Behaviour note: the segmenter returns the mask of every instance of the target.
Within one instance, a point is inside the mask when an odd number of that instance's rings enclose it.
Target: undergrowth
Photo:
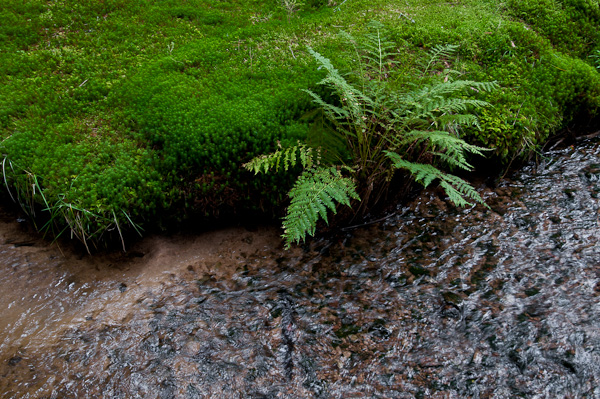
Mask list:
[[[334,126],[301,89],[310,89],[326,103],[339,106],[339,98],[318,83],[327,70],[315,68],[310,46],[340,70],[350,71],[357,55],[347,53],[348,42],[334,34],[341,28],[358,37],[364,33],[370,20],[380,20],[388,26],[390,40],[397,43],[402,63],[393,63],[394,78],[386,81],[393,91],[425,78],[429,84],[444,77],[445,61],[452,62],[452,68],[476,81],[499,81],[500,89],[479,93],[479,98],[493,105],[475,111],[481,128],[465,127],[460,138],[491,150],[487,156],[502,165],[526,157],[556,131],[566,126],[578,115],[596,116],[600,100],[600,79],[597,68],[599,14],[596,0],[507,1],[471,0],[444,3],[409,0],[401,2],[374,0],[289,2],[291,13],[280,1],[138,0],[108,0],[100,2],[5,0],[0,7],[0,149],[4,163],[5,188],[50,234],[74,234],[92,249],[113,241],[119,245],[139,228],[157,228],[195,217],[205,222],[251,214],[279,217],[294,179],[292,174],[266,174],[252,179],[238,166],[258,155],[275,151],[278,140],[285,149],[301,141],[314,148],[321,146],[322,165],[343,164],[356,171],[343,137],[315,133]],[[458,46],[455,56],[426,68],[431,50],[450,42]],[[340,177],[355,179],[360,188],[361,177],[341,168]],[[363,208],[370,203],[360,189]],[[354,86],[352,78],[341,76]]]
[[[396,51],[396,44],[387,37],[387,31],[381,23],[372,22],[363,38],[357,41],[349,33],[341,32],[354,52],[357,66],[347,79],[332,65],[331,61],[309,47],[309,51],[327,75],[319,83],[333,93],[335,101],[329,103],[312,91],[306,90],[325,115],[329,128],[321,129],[320,134],[343,138],[345,146],[333,166],[312,162],[311,151],[304,146],[278,151],[273,154],[256,158],[245,166],[256,173],[261,172],[268,173],[269,168],[286,170],[300,160],[304,169],[289,194],[291,202],[283,222],[284,236],[287,246],[315,233],[316,224],[319,218],[327,220],[327,211],[336,211],[336,203],[350,206],[350,199],[362,200],[356,211],[362,216],[383,198],[397,170],[407,171],[418,182],[426,187],[437,180],[452,202],[460,206],[471,205],[469,201],[484,202],[476,190],[460,178],[442,171],[439,167],[473,170],[467,159],[467,153],[482,155],[483,148],[470,145],[460,138],[460,129],[464,126],[478,126],[475,110],[486,107],[488,103],[468,96],[469,92],[488,92],[498,87],[496,83],[453,79],[458,72],[447,68],[442,75],[432,79],[430,72],[438,63],[447,62],[457,48],[451,45],[433,47],[421,75],[421,80],[405,87],[393,87],[388,83],[394,80],[395,65],[402,62],[402,55]],[[336,148],[322,147],[323,151],[336,151]],[[321,146],[313,151],[321,152]],[[297,150],[301,156],[294,156]]]

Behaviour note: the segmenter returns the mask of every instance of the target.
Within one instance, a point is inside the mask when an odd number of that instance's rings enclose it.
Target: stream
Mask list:
[[[437,189],[426,191],[385,220],[284,251],[276,227],[234,228],[193,236],[147,237],[124,253],[90,256],[39,238],[10,212],[0,214],[0,397],[5,398],[497,398],[600,398],[600,145],[588,141],[580,146],[553,151],[490,187],[478,187],[489,207],[454,208]]]

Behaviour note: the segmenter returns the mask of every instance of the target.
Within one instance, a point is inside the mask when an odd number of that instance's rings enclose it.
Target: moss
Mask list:
[[[343,28],[359,36],[375,18],[388,26],[401,54],[397,85],[412,81],[428,49],[438,44],[459,44],[459,56],[446,61],[470,79],[481,81],[498,80],[503,88],[488,95],[486,100],[496,105],[480,112],[481,129],[462,132],[467,140],[493,148],[498,161],[507,163],[515,157],[525,157],[580,114],[597,115],[600,98],[600,79],[593,56],[600,50],[600,11],[595,0],[506,1],[502,7],[490,0],[470,0],[445,4],[412,0],[399,3],[380,0],[344,2],[335,8],[320,0],[311,0],[289,20],[285,11],[274,2],[232,0],[217,2],[205,0],[174,1],[108,0],[100,2],[6,0],[0,14],[0,110],[0,148],[12,167],[4,169],[13,194],[19,189],[23,206],[42,209],[67,203],[97,215],[89,219],[89,231],[98,231],[114,218],[123,226],[133,223],[148,226],[195,215],[214,217],[282,208],[291,180],[266,176],[257,181],[239,167],[256,154],[272,151],[277,141],[292,142],[305,137],[310,121],[301,117],[311,109],[310,100],[299,89],[314,88],[323,76],[309,56],[305,46],[312,46],[344,71],[352,61],[337,33]],[[32,175],[43,192],[30,193]],[[66,222],[55,219],[57,231],[62,231]]]

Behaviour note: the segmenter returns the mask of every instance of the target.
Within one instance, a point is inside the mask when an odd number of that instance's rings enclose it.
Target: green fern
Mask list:
[[[357,48],[360,52],[364,61],[365,68],[375,73],[378,81],[385,80],[385,75],[389,68],[393,67],[398,61],[394,59],[400,54],[396,51],[396,43],[388,39],[387,30],[383,24],[377,21],[371,21],[367,26],[369,30],[365,35]],[[356,43],[349,34],[348,36],[352,43]]]
[[[429,53],[429,60],[422,74],[426,74],[430,68],[442,59],[451,57],[458,48],[457,45],[446,44],[448,45],[437,45],[430,49]]]
[[[488,150],[488,149],[470,144],[446,131],[423,131],[415,130],[407,133],[398,140],[395,147],[401,148],[408,144],[418,144],[420,148],[437,157],[447,165],[453,167],[457,167],[464,170],[471,171],[473,166],[467,162],[466,153],[469,153],[484,156],[483,152]]]
[[[459,135],[461,126],[479,126],[474,110],[489,106],[487,102],[469,96],[473,94],[494,90],[498,86],[496,82],[481,82],[451,79],[452,71],[447,70],[442,82],[430,84],[436,76],[425,76],[438,62],[451,56],[457,47],[450,45],[433,47],[416,89],[403,91],[392,88],[388,81],[399,61],[395,43],[389,40],[382,24],[370,23],[363,41],[359,42],[347,33],[341,32],[356,53],[359,69],[343,76],[328,59],[309,47],[308,51],[327,74],[319,83],[339,100],[334,103],[328,102],[311,90],[305,90],[319,109],[320,124],[311,130],[307,141],[327,154],[327,165],[340,165],[336,167],[317,166],[321,160],[321,153],[304,144],[279,150],[272,154],[259,157],[246,164],[246,168],[256,173],[283,170],[302,162],[304,170],[289,193],[291,201],[283,222],[286,247],[314,234],[318,220],[328,221],[328,212],[336,212],[337,204],[350,205],[350,199],[362,199],[356,214],[365,214],[369,208],[383,197],[396,170],[405,169],[418,182],[426,187],[437,180],[452,202],[461,207],[484,202],[476,190],[461,178],[442,171],[440,167],[457,168],[469,171],[473,169],[468,160],[468,154],[482,155],[486,149],[466,143]],[[340,170],[348,171],[349,177],[342,176]]]
[[[284,233],[283,237],[286,243],[286,248],[289,248],[292,242],[298,242],[305,239],[307,234],[314,235],[317,222],[321,217],[328,224],[327,212],[332,211],[335,215],[337,203],[350,206],[350,199],[361,200],[356,192],[356,186],[353,179],[342,176],[341,172],[335,167],[326,168],[317,166],[320,162],[320,151],[303,144],[298,143],[298,145],[278,150],[273,153],[256,157],[242,166],[256,174],[261,173],[267,173],[271,170],[275,171],[286,170],[300,164],[304,169],[289,193],[291,202],[283,222]]]
[[[594,54],[590,55],[591,58],[593,58],[596,66],[596,68],[600,70],[600,50],[596,50],[595,49]]]
[[[450,201],[459,206],[470,206],[475,205],[467,200],[468,198],[478,203],[485,204],[482,198],[476,190],[468,183],[462,179],[454,175],[448,174],[443,172],[431,164],[414,163],[403,159],[399,154],[389,151],[385,151],[386,155],[391,159],[395,168],[408,170],[416,181],[422,184],[424,187],[428,187],[434,180],[438,180],[440,185],[448,196]]]
[[[489,105],[487,102],[475,99],[460,97],[456,97],[464,94],[467,90],[488,92],[498,88],[497,82],[478,82],[466,80],[450,81],[428,86],[406,93],[399,93],[394,96],[399,108],[396,112],[396,122],[403,126],[430,125],[433,119],[444,126],[450,123],[473,125],[477,126],[477,118],[471,113],[466,113],[471,109],[483,108]]]
[[[365,126],[365,113],[369,110],[374,109],[376,102],[360,90],[356,88],[347,81],[331,63],[332,62],[308,46],[308,51],[327,72],[327,76],[318,83],[324,85],[332,89],[342,102],[342,106],[333,105],[325,101],[317,94],[309,90],[302,90],[311,96],[313,100],[324,112],[331,122],[340,128],[349,121],[356,126]]]
[[[337,168],[333,167],[325,168],[321,167],[305,170],[289,193],[291,201],[283,222],[284,233],[283,235],[288,249],[293,242],[304,241],[307,234],[314,235],[317,222],[321,217],[328,224],[327,211],[336,212],[336,202],[340,204],[350,206],[350,199],[360,200],[356,190],[355,180],[343,176]]]
[[[319,151],[304,144],[298,143],[298,145],[286,148],[281,148],[275,152],[267,155],[262,155],[254,158],[243,166],[248,170],[252,171],[257,175],[259,172],[266,173],[271,169],[278,173],[282,168],[287,172],[289,168],[300,164],[305,169],[309,168],[319,163],[320,157]]]
[[[409,161],[412,152],[421,156],[428,154],[442,164],[472,171],[472,167],[467,161],[466,153],[481,155],[486,149],[469,144],[456,135],[460,126],[478,126],[478,119],[470,110],[489,106],[487,102],[465,97],[466,92],[492,91],[498,86],[496,82],[479,82],[467,80],[447,81],[422,87],[408,92],[386,92],[369,85],[363,85],[365,92],[348,82],[326,58],[309,48],[311,53],[328,74],[320,83],[327,86],[340,98],[342,105],[338,106],[326,102],[313,92],[306,90],[329,119],[346,137],[348,147],[352,150],[355,171],[367,177],[358,183],[366,187],[362,197],[369,199],[374,182],[382,176],[390,176],[382,171],[399,168],[399,163],[390,163],[387,151],[404,152],[403,161],[416,165],[422,165],[416,160]],[[454,187],[464,187],[448,175],[433,167],[419,169],[418,180],[424,181],[424,173],[431,171],[431,180],[439,180],[442,187],[448,190],[449,198],[458,205],[467,204],[459,194],[471,195],[470,191],[463,189],[457,191]],[[370,51],[377,53],[367,59],[373,63],[381,63],[380,55],[390,56],[390,51],[374,47],[375,35],[369,37]],[[454,46],[434,48],[432,58],[447,57]],[[414,169],[403,167],[413,173]]]

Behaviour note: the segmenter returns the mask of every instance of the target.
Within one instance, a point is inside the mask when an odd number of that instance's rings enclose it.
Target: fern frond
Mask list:
[[[425,146],[425,149],[431,151],[430,153],[437,156],[441,159],[448,165],[466,170],[472,170],[472,166],[466,161],[465,153],[470,153],[483,156],[483,152],[488,149],[470,144],[446,131],[424,131],[414,130],[409,132],[394,142],[396,148],[404,145],[416,143]]]
[[[445,114],[461,112],[466,112],[471,107],[476,109],[489,106],[489,104],[485,101],[473,99],[457,98],[453,98],[438,97],[433,99],[433,101],[424,103],[423,106],[427,110],[435,112],[439,114]]]
[[[437,45],[430,49],[429,53],[429,61],[423,72],[425,75],[432,65],[433,65],[443,58],[447,58],[453,55],[458,48],[457,45],[446,44],[448,45]]]
[[[437,117],[435,123],[439,128],[446,129],[450,131],[455,131],[457,127],[462,126],[472,126],[480,128],[479,122],[477,116],[473,114],[445,114]]]
[[[454,175],[443,173],[440,179],[440,185],[444,190],[448,196],[451,202],[460,207],[469,206],[474,205],[466,199],[470,199],[487,207],[483,199],[477,191],[466,181]]]
[[[291,201],[283,222],[284,233],[282,237],[286,240],[286,249],[294,242],[304,241],[307,234],[314,235],[317,222],[320,218],[328,222],[327,214],[329,210],[336,214],[336,202],[340,204],[350,206],[350,199],[361,200],[356,192],[356,185],[353,179],[342,176],[339,170],[334,167],[328,168],[315,168],[305,170],[298,179],[289,193]]]
[[[385,74],[384,65],[388,65],[398,63],[393,58],[397,55],[395,42],[388,40],[387,35],[387,30],[383,24],[377,21],[370,21],[367,26],[370,31],[364,36],[364,40],[361,46],[362,56],[365,61],[367,67],[375,72],[379,80],[385,80]]]
[[[351,115],[346,108],[338,107],[326,102],[318,95],[310,90],[306,89],[302,89],[302,91],[306,92],[312,97],[314,102],[320,107],[331,121],[347,120]]]
[[[437,84],[425,86],[402,95],[401,99],[407,102],[411,102],[420,104],[425,100],[433,98],[441,98],[461,92],[466,92],[469,90],[477,92],[481,91],[488,92],[493,90],[498,87],[498,83],[496,81],[488,82],[479,82],[467,80],[456,80],[454,81],[442,82]]]
[[[485,82],[479,82],[469,81],[470,83],[469,88],[473,91],[479,92],[478,91],[490,92],[500,87],[499,83],[497,81]]]
[[[483,151],[487,151],[489,149],[470,144],[446,131],[435,130],[433,131],[421,131],[415,130],[405,134],[403,142],[408,142],[417,141],[421,142],[430,141],[429,146],[434,147],[455,153],[463,153],[467,152],[479,155],[483,155]]]
[[[463,92],[474,85],[482,89],[494,87],[495,83],[482,85],[478,82],[466,81],[454,81],[428,86],[397,96],[395,100],[398,105],[397,109],[392,113],[394,120],[400,130],[415,129],[424,129],[429,125],[433,124],[440,128],[452,128],[462,125],[479,126],[476,116],[471,113],[471,109],[479,109],[490,105],[485,101],[469,98],[455,97],[456,93]]]
[[[256,174],[261,173],[267,173],[272,168],[276,173],[282,169],[286,171],[299,164],[305,169],[310,168],[319,162],[320,158],[319,150],[298,142],[298,145],[277,150],[273,153],[256,157],[243,165],[247,170],[252,171]]]
[[[439,180],[440,185],[448,196],[451,202],[458,206],[471,206],[474,204],[468,201],[469,199],[482,204],[485,204],[482,198],[479,194],[469,183],[454,175],[443,172],[431,164],[424,164],[411,162],[404,159],[398,154],[390,151],[385,152],[393,163],[394,167],[408,170],[415,180],[420,183],[425,187],[429,186],[434,180]]]
[[[333,91],[343,102],[343,107],[338,107],[324,101],[315,93],[309,90],[303,90],[313,98],[314,102],[318,104],[331,119],[342,122],[349,122],[360,127],[364,126],[365,113],[376,108],[376,104],[374,100],[348,82],[331,63],[331,61],[309,47],[308,48],[309,52],[321,66],[327,70],[327,76],[318,83],[330,87]]]

